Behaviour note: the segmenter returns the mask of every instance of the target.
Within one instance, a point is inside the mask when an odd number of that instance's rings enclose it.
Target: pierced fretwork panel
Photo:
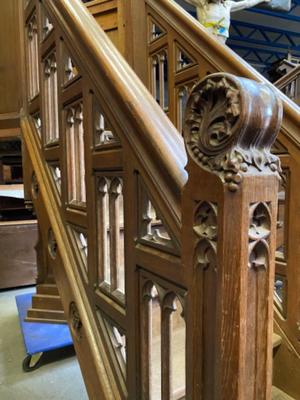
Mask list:
[[[34,114],[33,113],[32,117],[34,124],[35,127],[37,131],[39,137],[41,138],[42,123],[41,119],[40,112],[38,112]]]
[[[183,129],[183,125],[184,115],[188,98],[189,95],[195,82],[193,81],[182,84],[176,88],[177,100],[176,98],[177,106],[177,128],[180,133],[182,133]]]
[[[277,226],[276,243],[276,258],[275,281],[274,283],[275,303],[284,318],[287,317],[288,279],[287,260],[288,256],[287,252],[288,248],[288,215],[289,199],[290,177],[290,172],[288,168],[283,168],[281,176],[281,181],[279,185],[278,198]]]
[[[180,71],[189,67],[196,64],[195,63],[195,62],[191,56],[184,50],[177,45],[176,48],[176,72],[180,72]]]
[[[166,34],[166,31],[156,22],[151,18],[149,18],[149,41],[152,42],[153,42],[160,38]]]
[[[50,18],[43,7],[41,7],[41,12],[42,16],[41,21],[42,19],[42,24],[41,28],[42,32],[42,39],[45,39],[48,35],[53,29],[53,25]]]
[[[284,94],[295,102],[299,105],[300,95],[300,75],[297,75],[294,80],[293,80],[286,85],[286,86],[281,89]]]
[[[35,12],[30,19],[27,24],[27,41],[28,75],[28,92],[29,100],[33,99],[39,92],[39,66],[38,43],[38,34],[37,17]]]
[[[65,109],[66,127],[67,162],[68,182],[67,180],[68,192],[68,201],[72,204],[81,206],[85,206],[86,200],[85,170],[84,134],[83,123],[83,105],[81,100]]]
[[[79,227],[75,227],[71,226],[70,230],[73,236],[75,245],[77,247],[79,255],[80,260],[83,267],[84,268],[85,278],[87,278],[87,266],[88,248],[87,233]]]
[[[177,400],[185,398],[185,383],[186,327],[184,317],[184,300],[182,291],[173,287],[169,288],[167,284],[162,283],[158,283],[142,277],[142,292],[141,325],[142,349],[141,353],[144,369],[142,372],[143,386],[143,394],[142,398],[153,400],[167,400],[172,399]]]
[[[277,237],[276,252],[276,259],[279,261],[286,261],[287,255],[286,253],[287,249],[287,214],[288,200],[289,178],[289,169],[283,169],[282,178],[279,186],[278,199],[278,203],[277,226],[277,234],[276,239]]]
[[[66,84],[74,79],[78,76],[79,76],[79,72],[77,67],[74,61],[69,54],[64,45],[63,47],[63,83]]]
[[[117,375],[122,377],[122,381],[121,385],[123,390],[123,392],[127,392],[126,385],[126,369],[127,355],[126,351],[127,347],[127,339],[124,331],[119,327],[109,318],[104,314],[99,309],[97,313],[101,329],[106,340],[107,346],[109,346],[112,351],[108,351],[112,359],[112,363],[115,367]]]
[[[49,144],[57,142],[59,135],[58,108],[58,93],[57,72],[56,53],[54,52],[48,56],[44,59],[43,63],[44,67],[44,112],[45,144]]]
[[[49,167],[51,174],[59,195],[61,194],[61,171],[59,162],[51,162],[50,164],[49,162]]]
[[[124,244],[124,216],[123,193],[123,182],[122,178],[115,176],[102,176],[98,178],[97,224],[98,228],[98,261],[99,285],[101,289],[117,298],[123,302],[124,301],[125,285]]]
[[[94,128],[94,141],[95,147],[102,147],[105,145],[109,145],[120,144],[119,139],[113,131],[103,113],[99,104],[95,101],[93,106]]]
[[[288,282],[286,276],[281,275],[276,273],[275,276],[274,290],[275,294],[276,304],[280,311],[283,317],[286,318],[287,316],[287,306]]]
[[[158,53],[151,56],[151,64],[152,72],[151,76],[152,82],[151,81],[152,92],[153,96],[160,105],[165,112],[168,112],[169,106],[168,70],[168,55],[166,50],[163,50]]]
[[[178,253],[178,246],[177,244],[162,220],[156,208],[152,203],[146,190],[143,184],[140,181],[139,188],[138,210],[139,214],[138,217],[139,225],[138,240],[143,243],[155,247],[165,250],[172,253]]]

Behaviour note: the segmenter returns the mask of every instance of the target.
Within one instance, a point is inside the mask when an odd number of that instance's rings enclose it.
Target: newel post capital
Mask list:
[[[194,86],[188,101],[185,115],[184,136],[188,157],[188,181],[183,191],[182,200],[183,229],[182,244],[183,264],[189,280],[187,323],[187,334],[190,339],[187,355],[187,363],[194,372],[187,378],[187,397],[192,399],[219,400],[269,400],[271,395],[274,263],[277,208],[277,196],[280,168],[279,159],[269,151],[280,129],[282,116],[282,105],[271,85],[263,84],[224,73],[218,73],[206,77]]]
[[[251,80],[224,73],[216,73],[207,77],[194,86],[188,101],[186,111],[184,133],[186,147],[189,157],[203,169],[217,174],[232,193],[237,190],[245,174],[274,174],[280,169],[278,158],[270,153],[270,149],[275,140],[281,125],[282,115],[282,103],[270,85],[258,83]]]

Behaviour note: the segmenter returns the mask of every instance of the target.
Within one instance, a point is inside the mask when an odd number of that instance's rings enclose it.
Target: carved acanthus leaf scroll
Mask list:
[[[245,173],[256,173],[266,169],[271,173],[277,173],[280,169],[278,158],[271,154],[270,150],[280,126],[282,114],[282,108],[273,91],[269,86],[253,82],[224,73],[211,75],[198,83],[193,89],[187,104],[184,132],[186,145],[190,156],[204,169],[215,173],[219,176],[230,191],[237,191]]]

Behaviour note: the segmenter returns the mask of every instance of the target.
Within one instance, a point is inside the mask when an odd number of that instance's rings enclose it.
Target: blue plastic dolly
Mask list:
[[[27,311],[31,306],[31,300],[34,293],[29,293],[16,296],[16,301],[19,317],[20,325],[23,337],[27,355],[22,362],[24,372],[30,372],[38,368],[41,364],[43,353],[72,345],[73,343],[69,329],[68,324],[59,324],[47,323],[29,322],[25,321]]]

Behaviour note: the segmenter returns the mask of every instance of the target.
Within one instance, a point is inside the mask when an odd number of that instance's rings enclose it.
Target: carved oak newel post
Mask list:
[[[189,281],[187,319],[187,398],[211,400],[250,400],[271,399],[272,359],[272,327],[275,239],[277,204],[277,194],[280,168],[278,159],[269,152],[279,130],[282,116],[282,107],[271,87],[227,74],[214,74],[207,77],[195,86],[188,101],[184,129],[185,141],[189,159],[187,167],[189,178],[183,193],[183,261]]]

